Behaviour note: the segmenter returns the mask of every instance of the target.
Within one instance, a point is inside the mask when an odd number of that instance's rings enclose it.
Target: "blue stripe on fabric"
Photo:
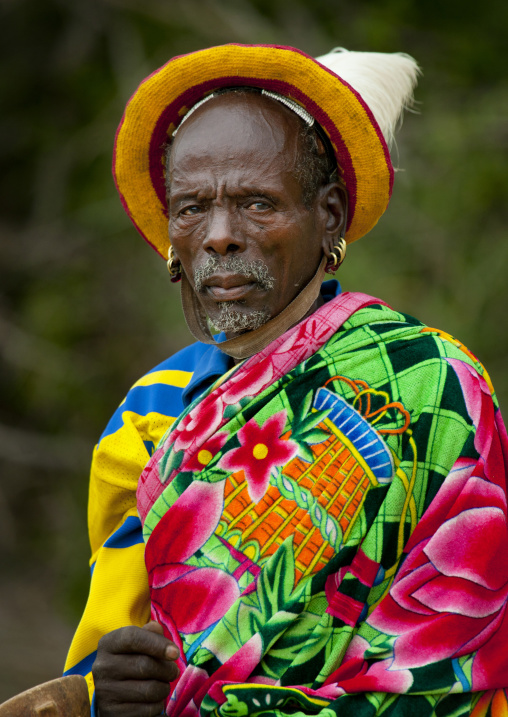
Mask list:
[[[73,667],[64,672],[64,676],[77,674],[85,676],[90,672],[97,656],[97,651],[94,651],[83,659]]]
[[[463,687],[464,691],[468,691],[472,688],[468,680],[457,659],[452,659],[452,666],[454,670],[455,674]]]
[[[213,623],[191,644],[186,653],[186,660],[188,661],[193,653],[197,650],[204,641],[211,633],[219,622],[218,620]]]
[[[129,516],[124,522],[108,539],[104,544],[104,547],[109,548],[127,548],[143,542],[141,523],[139,518],[135,516]]]
[[[147,451],[147,453],[150,457],[152,456],[155,449],[155,445],[153,441],[149,440],[143,442]]]
[[[187,407],[196,397],[202,393],[220,377],[224,375],[234,364],[233,359],[214,346],[208,346],[200,357],[200,361],[195,368],[191,379],[182,392],[182,400],[184,407]],[[217,339],[225,339],[225,334],[220,333]]]
[[[340,295],[342,291],[340,283],[336,279],[332,279],[326,281],[322,283],[320,292],[326,302],[327,302]]]
[[[163,384],[154,384],[147,386],[139,386],[134,388],[129,392],[125,401],[115,412],[102,435],[100,440],[116,432],[124,425],[123,416],[124,412],[129,411],[141,416],[145,416],[149,413],[158,413],[164,416],[169,416],[176,417],[183,411],[182,397],[182,388]]]
[[[149,371],[146,375],[159,371],[174,370],[193,371],[200,361],[203,354],[207,352],[210,347],[200,342],[195,342],[169,357]]]
[[[389,450],[381,437],[362,415],[341,396],[334,394],[326,388],[319,388],[314,401],[314,407],[318,410],[330,410],[327,417],[345,437],[349,439],[366,462],[376,477],[381,483],[388,482],[393,474],[392,458]]]

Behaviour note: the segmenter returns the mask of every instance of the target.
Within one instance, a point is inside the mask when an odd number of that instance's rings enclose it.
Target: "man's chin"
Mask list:
[[[224,302],[219,305],[219,311],[214,317],[209,319],[211,324],[217,332],[224,332],[229,337],[241,334],[258,329],[268,321],[270,317],[268,310],[254,310],[240,309],[236,302]]]

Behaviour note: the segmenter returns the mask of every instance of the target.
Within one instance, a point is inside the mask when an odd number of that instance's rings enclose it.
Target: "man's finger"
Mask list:
[[[151,620],[143,626],[142,630],[143,629],[157,634],[164,635],[164,631],[162,625],[156,621]],[[167,647],[166,652],[166,659],[172,660],[177,659],[180,655],[178,648],[170,641],[171,644]],[[171,649],[173,644],[175,649]]]
[[[179,669],[173,660],[161,660],[147,655],[131,654],[108,654],[107,673],[101,670],[101,664],[99,661],[98,670],[98,676],[106,679],[110,681],[116,680],[120,681],[129,680],[157,680],[167,683],[171,682],[177,678],[179,673]],[[97,667],[94,672],[97,674]]]
[[[162,625],[156,621],[151,620],[142,627],[142,629],[162,635],[164,634]]]
[[[145,704],[159,703],[167,698],[170,692],[170,687],[168,683],[155,680],[126,680],[119,683],[112,684],[109,688],[104,689],[101,697],[107,696],[110,704],[136,703]]]
[[[157,703],[144,704],[138,703],[119,703],[109,707],[107,707],[107,717],[157,717],[162,714],[164,714],[164,701]],[[100,715],[106,714],[101,707]]]
[[[100,641],[99,648],[111,654],[137,654],[148,655],[159,659],[174,660],[179,657],[179,651],[176,645],[171,641],[162,635],[147,629],[143,629],[138,627],[131,626],[129,627],[121,628],[105,635]]]

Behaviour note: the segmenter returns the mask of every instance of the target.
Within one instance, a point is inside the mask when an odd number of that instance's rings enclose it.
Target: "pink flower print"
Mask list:
[[[284,440],[280,438],[286,422],[286,411],[281,411],[268,419],[261,428],[253,419],[246,423],[238,432],[238,436],[241,446],[224,454],[219,463],[219,467],[232,471],[243,470],[247,479],[248,491],[252,501],[257,503],[264,495],[268,487],[271,472],[274,467],[284,465],[294,456],[297,450],[297,444],[289,440]]]
[[[190,665],[183,671],[181,676],[168,703],[167,714],[182,717],[197,717],[202,700],[208,694],[210,698],[220,704],[227,701],[222,689],[225,685],[243,683],[250,680],[249,676],[259,663],[262,657],[262,641],[259,634],[255,634],[223,664],[210,676],[201,668]],[[272,680],[266,684],[273,684]]]
[[[318,689],[316,693],[334,700],[342,694],[372,691],[402,694],[409,690],[413,682],[412,673],[407,669],[394,669],[393,658],[382,660],[377,660],[370,663],[365,659],[365,652],[370,648],[370,644],[363,638],[357,635],[353,639],[348,648],[342,665],[329,676],[322,687]]]
[[[151,575],[151,599],[164,621],[167,615],[170,619],[168,624],[174,624],[179,633],[190,634],[205,630],[220,619],[240,595],[238,584],[232,576],[219,568],[190,566],[181,564],[166,564],[155,569]]]
[[[200,447],[196,451],[181,467],[180,470],[193,471],[198,472],[207,466],[224,445],[228,438],[228,434],[224,431],[213,436]]]
[[[204,697],[207,692],[211,698],[220,704],[224,703],[225,697],[222,691],[222,687],[227,684],[248,682],[252,672],[259,664],[263,655],[263,646],[262,639],[259,633],[255,633],[254,635],[218,667],[213,674],[208,682],[199,689],[195,696],[195,702],[200,705]]]
[[[450,504],[449,478],[455,490],[461,486],[462,479],[452,472],[431,505],[444,501],[448,508],[447,519],[437,527],[434,519],[423,520],[408,543],[409,554],[390,592],[368,618],[368,623],[386,634],[395,636],[393,670],[419,667],[441,660],[458,657],[476,652],[472,672],[473,690],[489,689],[501,684],[508,670],[508,658],[504,646],[508,640],[507,602],[508,596],[508,530],[506,520],[506,501],[502,488],[472,475]],[[433,508],[433,518],[440,511]]]
[[[490,390],[486,382],[473,367],[463,361],[456,359],[448,358],[447,361],[453,368],[459,380],[468,412],[477,429],[475,441],[475,446],[481,454],[481,449],[488,441],[488,435],[492,429],[492,421],[486,420],[492,418],[494,411],[490,395]],[[487,430],[487,435],[483,435],[486,428]]]
[[[225,404],[232,405],[247,397],[258,396],[274,379],[274,375],[271,357],[267,357],[260,361],[258,360],[253,364],[249,361],[247,365],[240,368],[237,374],[235,374],[225,383],[222,398]]]
[[[143,523],[151,507],[165,487],[160,479],[159,462],[164,453],[163,447],[159,447],[154,453],[146,465],[141,474],[138,482],[137,491],[137,506],[140,517]]]
[[[277,366],[283,366],[289,362],[294,366],[306,359],[315,352],[318,347],[323,343],[320,336],[320,321],[311,317],[306,321],[302,322],[294,328],[290,337],[274,352],[274,356]],[[330,327],[326,325],[326,330],[329,331]]]
[[[483,475],[493,482],[504,487],[503,478],[505,474],[505,461],[508,454],[508,441],[505,428],[499,412],[495,410],[488,384],[483,377],[479,375],[477,371],[466,363],[456,359],[447,359],[454,370],[459,380],[468,412],[476,428],[474,443],[476,449],[482,458],[475,472],[478,475]]]
[[[154,529],[147,544],[145,552],[145,561],[149,574],[161,564],[181,562],[185,561],[204,545],[214,532],[222,515],[224,499],[224,487],[225,481],[210,483],[196,480],[189,485],[172,506],[166,512]]]
[[[181,636],[173,622],[166,615],[162,615],[156,604],[151,603],[151,619],[159,623],[163,628],[165,638],[166,637],[176,644],[180,653],[180,657],[175,661],[182,675],[187,666],[187,664],[184,646]],[[170,683],[173,689],[178,679],[178,677]]]
[[[459,458],[407,543],[405,550],[407,557],[389,593],[367,619],[368,623],[386,634],[395,636],[393,668],[411,668],[475,653],[472,668],[472,690],[491,689],[503,684],[508,668],[506,645],[508,638],[508,534],[505,486],[506,436],[499,414],[495,412],[487,383],[477,372],[463,361],[448,359],[460,382],[468,412],[476,428],[475,447],[480,455],[478,460]]]
[[[348,566],[343,566],[336,572],[329,575],[326,580],[325,585],[325,593],[328,605],[332,604],[334,597],[335,597],[345,575],[350,571],[351,567],[350,565],[346,565]]]
[[[188,705],[192,708],[195,714],[198,714],[198,709],[193,702],[193,697],[199,689],[209,678],[207,672],[198,666],[188,665],[179,678],[173,690],[166,708],[166,715],[181,714],[183,709]]]
[[[412,673],[407,669],[395,669],[392,658],[373,662],[369,665],[366,661],[362,663],[361,667],[356,675],[349,680],[345,678],[339,682],[340,686],[346,693],[359,692],[384,692],[402,694],[407,692],[412,685],[413,681]]]
[[[215,398],[208,396],[191,410],[176,429],[171,437],[174,442],[173,449],[176,453],[182,449],[190,453],[198,446],[209,438],[221,424],[223,409],[221,397]]]

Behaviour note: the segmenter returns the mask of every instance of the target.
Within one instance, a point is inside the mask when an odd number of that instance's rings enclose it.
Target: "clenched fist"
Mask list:
[[[92,668],[92,672],[95,684],[96,704],[100,717],[155,717],[164,711],[164,703],[170,692],[169,682],[175,680],[179,673],[175,660],[179,658],[179,650],[173,642],[164,637],[162,628],[157,622],[150,622],[142,628],[133,626],[117,629],[107,634],[99,641],[97,657]]]

